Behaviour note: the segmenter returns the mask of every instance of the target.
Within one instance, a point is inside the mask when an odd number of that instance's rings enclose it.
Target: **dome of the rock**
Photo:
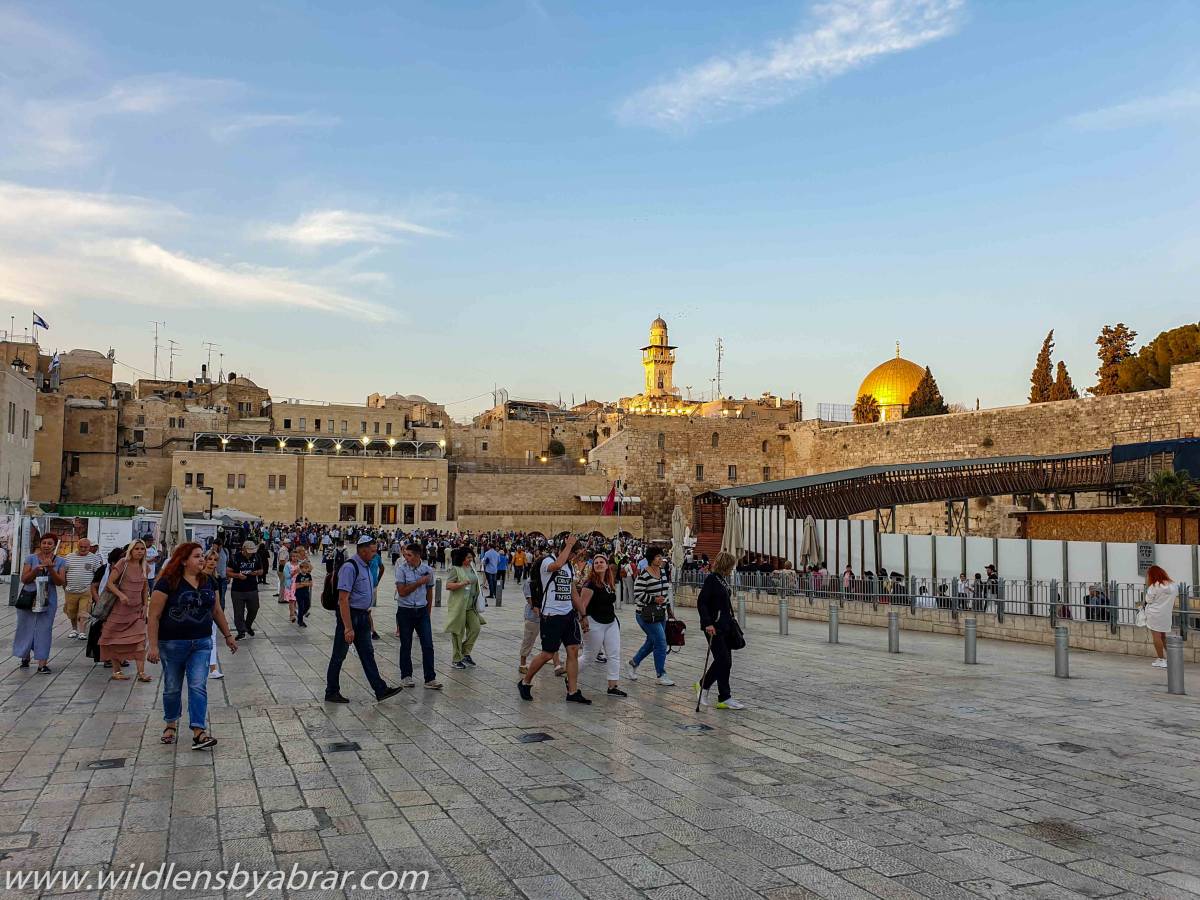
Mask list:
[[[873,396],[879,404],[883,419],[899,418],[907,405],[910,397],[924,375],[923,367],[900,356],[897,349],[897,355],[874,368],[863,381],[856,396],[869,395]]]

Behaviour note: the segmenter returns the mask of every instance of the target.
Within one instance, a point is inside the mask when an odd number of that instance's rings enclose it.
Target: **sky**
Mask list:
[[[1023,403],[1035,355],[1048,329],[1080,389],[1094,383],[1096,335],[1104,324],[1125,321],[1145,339],[1197,316],[1200,275],[1200,4],[1192,0],[1009,0],[740,1],[396,0],[392,2],[74,2],[0,3],[0,327],[22,333],[35,311],[52,327],[40,336],[47,349],[114,348],[119,378],[134,380],[153,369],[153,322],[160,321],[159,373],[167,371],[167,340],[176,341],[175,374],[195,375],[206,358],[268,386],[275,396],[358,403],[373,391],[425,394],[462,419],[489,405],[496,386],[518,399],[615,399],[641,390],[640,352],[652,318],[662,313],[679,348],[675,382],[697,398],[712,391],[718,336],[724,341],[723,393],[801,395],[810,414],[819,402],[852,403],[862,376],[896,351],[932,369],[948,401],[989,406]]]

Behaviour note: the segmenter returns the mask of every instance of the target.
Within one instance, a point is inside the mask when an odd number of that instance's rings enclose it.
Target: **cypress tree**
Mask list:
[[[1053,343],[1053,328],[1048,334],[1037,357],[1031,377],[1031,388],[1029,398],[1029,403],[1038,403],[1045,402],[1051,399],[1050,393],[1054,383],[1051,356],[1054,344]]]
[[[1051,388],[1049,399],[1056,400],[1077,399],[1079,395],[1072,382],[1064,362],[1060,360],[1057,365],[1055,381]]]
[[[903,414],[903,418],[912,418],[944,414],[948,412],[948,408],[928,365],[921,380],[909,398],[907,408]]]

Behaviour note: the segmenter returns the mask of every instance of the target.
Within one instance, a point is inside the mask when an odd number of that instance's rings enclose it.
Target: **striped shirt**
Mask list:
[[[81,555],[77,552],[73,552],[66,557],[67,568],[66,591],[73,593],[89,592],[94,572],[103,565],[103,561],[98,554],[92,553]]]
[[[645,620],[651,620],[665,616],[665,604],[661,606],[654,603],[655,598],[662,597],[669,597],[669,584],[665,574],[660,572],[660,576],[655,576],[647,569],[638,576],[635,582],[633,591],[637,614]],[[643,614],[648,607],[657,607],[656,612]]]

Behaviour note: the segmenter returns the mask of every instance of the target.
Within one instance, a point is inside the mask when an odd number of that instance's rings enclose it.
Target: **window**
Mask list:
[[[761,446],[762,452],[767,454],[769,447],[769,443],[767,440],[763,440]]]
[[[488,443],[487,441],[483,441],[482,443],[481,441],[481,451],[484,452],[488,451]]]
[[[235,474],[231,473],[227,475],[227,490],[234,490],[236,485],[236,478]]]
[[[737,466],[732,464],[728,466],[728,480],[731,482],[737,482]]]
[[[8,427],[7,429],[9,434],[15,434],[16,422],[16,403],[10,401],[8,404]]]
[[[348,431],[348,424],[347,420],[341,420],[341,433],[345,435]]]
[[[280,491],[286,490],[286,475],[278,475],[278,487]]]
[[[359,490],[359,476],[350,476],[350,486],[351,490],[355,492]]]
[[[341,480],[341,491],[345,492],[349,490],[349,477],[343,476]]]
[[[306,418],[302,417],[299,420],[299,431],[307,431],[307,422]]]
[[[379,436],[380,432],[380,427],[381,423],[378,421],[374,421],[374,434]]]
[[[436,492],[439,490],[439,478],[437,477],[428,478],[429,488],[431,491]]]
[[[719,444],[719,433],[714,432],[711,437],[711,448],[718,448]]]
[[[421,504],[421,522],[432,522],[437,520],[437,504]]]
[[[403,511],[403,524],[408,525],[415,524],[415,504],[404,504]]]
[[[390,436],[393,432],[392,431],[393,423],[387,421],[385,431],[386,435]]]
[[[283,430],[291,430],[291,419],[287,418],[283,418]]]
[[[361,434],[367,434],[368,429],[366,420],[360,423],[361,427]]]
[[[339,522],[352,522],[356,520],[357,516],[357,508],[356,504],[339,504]]]
[[[189,472],[185,473],[184,480],[185,487],[189,487],[193,486],[193,473]]]
[[[656,470],[657,478],[661,479],[665,479],[665,461],[659,461],[656,466]]]
[[[657,437],[657,443],[658,449],[665,449],[665,433],[659,433]]]
[[[704,481],[704,464],[697,464],[695,468],[695,481]]]
[[[314,428],[315,432],[321,432],[322,421],[320,418],[314,419]]]
[[[397,525],[397,504],[382,504],[380,508],[381,512],[380,525]]]
[[[245,489],[247,482],[247,476],[244,474],[238,474],[238,489]]]
[[[79,424],[79,432],[81,435],[85,435],[89,433],[89,423],[86,421],[81,421]],[[12,429],[11,418],[10,420],[10,433],[12,432],[13,428]]]
[[[30,414],[28,410],[23,410],[22,415],[22,437],[27,440],[30,436]]]
[[[133,438],[135,443],[140,443],[144,442],[144,430],[135,430],[133,433]]]
[[[205,483],[205,478],[204,473],[196,473],[196,487],[204,487]]]
[[[76,453],[69,454],[68,471],[68,475],[78,475],[80,472],[80,455]]]
[[[771,480],[771,467],[768,465],[762,467],[762,480],[767,481]]]
[[[145,414],[139,414],[136,420],[136,424],[140,426],[145,426]]]
[[[375,510],[376,508],[374,504],[363,504],[362,519],[365,524],[372,525],[375,523]]]
[[[274,491],[276,487],[276,476],[272,474],[268,476],[268,491]]]

